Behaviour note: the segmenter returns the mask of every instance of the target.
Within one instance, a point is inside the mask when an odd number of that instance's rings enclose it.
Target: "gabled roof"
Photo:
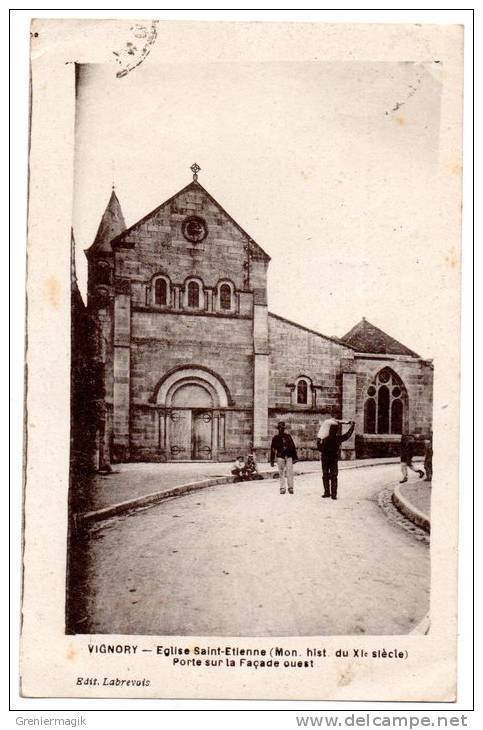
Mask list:
[[[120,204],[115,192],[113,189],[108,203],[100,223],[94,242],[86,252],[88,255],[94,253],[112,253],[111,242],[113,239],[125,230],[126,226]]]
[[[254,252],[261,258],[270,262],[270,257],[231,216],[210,194],[199,182],[193,180],[184,188],[179,191],[138,221],[125,230],[114,238],[112,242],[113,246],[121,245],[125,238],[139,226],[149,219],[153,217],[164,207],[169,205],[174,199],[190,190],[201,190],[207,197],[230,221],[241,233],[245,237],[249,239]]]
[[[269,311],[268,316],[292,326],[319,337],[344,347],[354,350],[355,348],[348,343],[342,341],[342,339],[331,336],[325,335],[317,331],[300,324],[281,316]]]
[[[363,318],[360,322],[353,327],[350,331],[341,338],[343,342],[351,346],[359,352],[375,354],[382,354],[405,355],[420,358],[418,354],[387,334],[383,331]]]

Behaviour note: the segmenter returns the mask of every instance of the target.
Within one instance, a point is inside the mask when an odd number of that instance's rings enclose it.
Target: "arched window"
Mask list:
[[[295,389],[294,396],[291,402],[295,401],[295,404],[301,406],[306,406],[311,405],[311,381],[308,377],[302,376],[295,381]]]
[[[390,397],[388,388],[384,384],[379,388],[378,395],[377,422],[377,432],[382,434],[389,433],[389,405]]]
[[[372,398],[368,398],[364,405],[364,432],[368,434],[374,434],[376,431],[376,401]]]
[[[220,286],[219,290],[219,294],[220,308],[224,310],[231,310],[232,306],[232,296],[231,285],[225,283]]]
[[[154,286],[154,303],[159,306],[163,306],[167,305],[168,301],[168,285],[166,279],[162,278],[156,278]]]
[[[231,281],[223,280],[217,283],[214,301],[214,306],[216,311],[226,313],[235,313],[236,306],[235,291],[235,287]]]
[[[188,285],[187,292],[187,303],[188,307],[193,308],[200,308],[200,287],[197,281],[190,281]]]
[[[297,387],[297,404],[302,405],[306,405],[308,398],[308,388],[306,380],[299,380]]]
[[[384,368],[377,375],[366,391],[366,399],[364,405],[364,432],[368,434],[402,434],[404,429],[404,420],[407,409],[407,392],[400,378],[389,368]]]
[[[400,398],[397,398],[392,401],[391,410],[391,433],[396,434],[402,434],[403,428],[403,404]]]

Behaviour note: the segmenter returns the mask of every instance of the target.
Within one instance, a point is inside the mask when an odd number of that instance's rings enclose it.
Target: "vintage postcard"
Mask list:
[[[31,24],[31,120],[28,237],[27,428],[21,690],[25,697],[309,699],[315,700],[456,701],[459,360],[463,31],[461,26],[42,19]]]

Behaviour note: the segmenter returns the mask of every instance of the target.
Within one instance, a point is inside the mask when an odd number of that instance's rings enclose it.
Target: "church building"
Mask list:
[[[88,290],[87,309],[100,334],[103,366],[102,411],[97,434],[98,464],[123,461],[230,461],[254,447],[260,461],[267,459],[271,438],[279,421],[284,420],[302,459],[316,459],[315,441],[319,422],[328,416],[356,421],[355,435],[343,444],[342,459],[398,455],[401,433],[431,432],[433,365],[364,319],[341,338],[326,336],[268,311],[267,278],[270,257],[198,182],[198,165],[194,164],[192,182],[133,225],[126,227],[121,207],[113,189],[94,241],[86,253],[88,261]]]

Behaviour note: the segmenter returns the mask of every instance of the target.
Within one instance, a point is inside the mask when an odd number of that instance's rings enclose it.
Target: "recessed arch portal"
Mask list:
[[[205,382],[194,379],[184,379],[181,381],[177,381],[172,387],[167,398],[167,404],[173,408],[205,408],[209,409],[213,408],[216,395],[209,385]]]
[[[167,372],[158,382],[155,388],[151,401],[160,405],[164,406],[168,405],[167,400],[168,394],[173,385],[186,379],[194,379],[206,385],[215,395],[214,406],[224,408],[234,404],[229,390],[223,378],[212,370],[204,366],[198,365],[180,365]]]
[[[232,403],[227,386],[222,378],[212,371],[201,366],[188,365],[176,368],[165,374],[156,387],[152,400],[160,407],[159,418],[160,448],[164,450],[169,460],[208,460],[217,458],[218,451],[225,448],[225,409]]]

